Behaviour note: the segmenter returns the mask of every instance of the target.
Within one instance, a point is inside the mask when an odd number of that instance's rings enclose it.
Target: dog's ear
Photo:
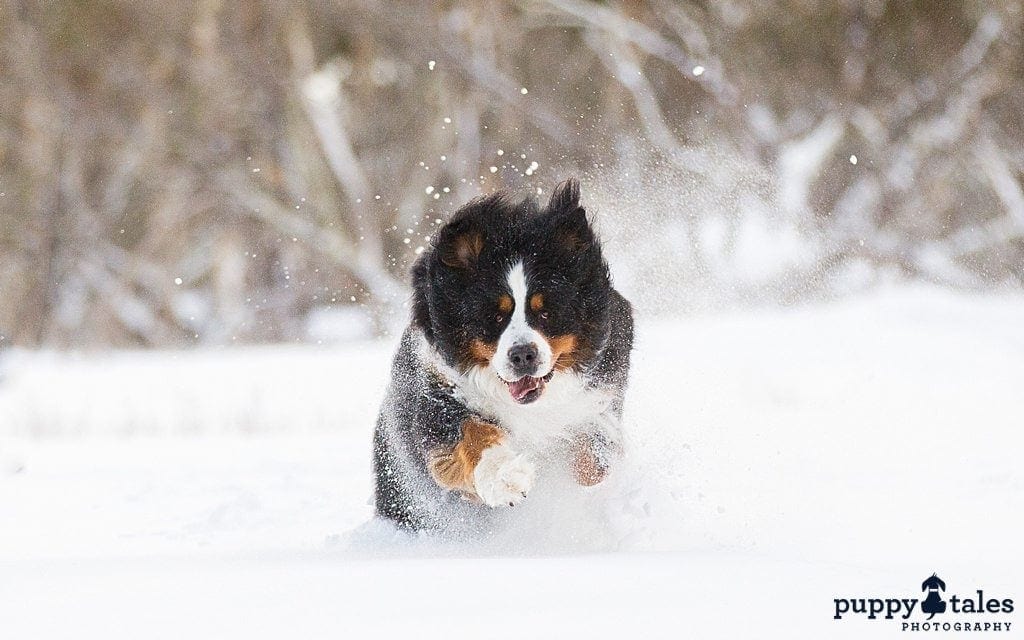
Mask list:
[[[424,333],[428,340],[432,343],[434,338],[429,305],[430,289],[428,256],[424,254],[417,259],[412,268],[413,300],[413,307],[412,311],[413,321]]]
[[[580,204],[580,182],[575,178],[569,178],[556,186],[552,194],[547,207],[548,214],[552,219],[554,226],[553,238],[570,251],[581,251],[586,249],[594,243],[594,235],[586,216],[586,211]]]
[[[574,210],[580,208],[580,184],[577,178],[571,177],[556,186],[550,198],[548,205],[548,210],[553,213],[561,212],[566,213]]]
[[[464,219],[454,221],[444,228],[438,241],[437,248],[438,254],[442,263],[456,269],[471,269],[475,267],[484,246],[484,234],[472,224],[470,220]]]

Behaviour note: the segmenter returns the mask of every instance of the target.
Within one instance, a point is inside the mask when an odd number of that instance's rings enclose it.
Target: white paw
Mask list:
[[[474,472],[474,483],[476,492],[482,502],[492,507],[504,505],[513,506],[523,500],[532,487],[535,474],[534,466],[522,455],[516,453],[507,446],[498,444],[484,450]]]

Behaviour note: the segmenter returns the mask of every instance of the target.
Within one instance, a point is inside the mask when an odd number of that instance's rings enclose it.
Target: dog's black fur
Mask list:
[[[412,269],[414,293],[412,321],[404,334],[393,363],[391,382],[378,419],[374,440],[377,514],[407,527],[438,529],[485,520],[491,508],[472,500],[472,488],[456,491],[438,484],[429,467],[435,451],[454,448],[463,437],[463,424],[469,419],[495,425],[515,443],[515,415],[523,410],[513,403],[499,410],[476,402],[468,372],[488,369],[488,359],[509,321],[507,279],[511,266],[521,260],[527,275],[530,296],[541,294],[542,309],[526,309],[528,325],[546,337],[559,337],[573,348],[560,356],[550,376],[565,376],[586,389],[580,393],[605,393],[610,399],[601,416],[594,416],[594,424],[608,416],[620,420],[633,336],[631,305],[612,287],[601,247],[580,203],[579,182],[572,179],[558,186],[544,209],[531,198],[516,202],[503,193],[477,199],[462,207],[438,233]],[[564,424],[564,432],[586,435],[588,443],[602,450],[596,459],[606,468],[614,437],[588,424]],[[529,411],[545,411],[543,386]],[[567,438],[552,433],[551,447],[563,446]]]

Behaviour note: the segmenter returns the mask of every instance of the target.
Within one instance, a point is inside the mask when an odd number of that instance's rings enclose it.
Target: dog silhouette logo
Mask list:
[[[928,590],[928,594],[925,600],[921,604],[921,612],[930,614],[928,620],[930,620],[938,613],[944,613],[948,604],[940,597],[940,591],[946,591],[946,585],[934,572],[933,575],[925,580],[922,584],[922,591]]]

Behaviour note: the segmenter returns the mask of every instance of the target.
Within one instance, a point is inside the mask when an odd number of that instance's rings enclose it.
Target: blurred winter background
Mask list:
[[[387,331],[405,319],[405,272],[436,221],[472,196],[497,188],[544,189],[570,173],[582,176],[590,205],[612,243],[624,288],[644,282],[641,310],[656,313],[764,299],[787,302],[856,290],[886,279],[918,279],[971,289],[1024,283],[1024,50],[1020,2],[581,2],[185,2],[90,2],[5,2],[0,10],[0,301],[0,324],[7,343],[32,348],[164,347],[305,341]]]
[[[626,423],[636,444],[637,486],[626,472],[608,491],[619,505],[613,549],[696,551],[682,560],[594,565],[673,583],[669,601],[646,599],[648,625],[682,602],[704,598],[691,622],[697,630],[731,598],[762,603],[764,593],[735,594],[736,581],[714,576],[743,571],[743,584],[786,582],[783,591],[862,580],[826,563],[838,547],[853,566],[886,567],[898,590],[945,566],[974,567],[987,589],[1005,575],[970,564],[970,546],[992,548],[1020,533],[1024,488],[1019,462],[1024,366],[1024,9],[1017,0],[950,2],[878,0],[636,1],[543,0],[466,2],[94,0],[90,2],[3,0],[0,4],[0,559],[0,604],[16,593],[27,636],[44,637],[37,624],[109,623],[111,611],[94,605],[112,588],[136,609],[187,584],[205,614],[187,624],[226,622],[221,591],[245,591],[247,608],[276,597],[248,564],[240,577],[219,565],[189,584],[190,565],[127,565],[124,557],[348,548],[334,538],[369,518],[369,434],[395,337],[407,318],[407,269],[442,220],[462,202],[501,187],[544,196],[559,179],[576,174],[604,239],[617,285],[635,302],[641,330]],[[274,579],[298,581],[326,559],[290,556]],[[592,529],[559,541],[558,549],[609,547]],[[346,594],[380,624],[371,588]],[[866,570],[863,589],[880,594],[888,583]],[[371,584],[391,574],[345,565]],[[330,555],[320,596],[334,596]],[[692,597],[680,581],[689,571],[702,585]],[[47,620],[52,597],[72,614]],[[170,577],[140,588],[135,572]],[[569,567],[581,594],[595,581]],[[274,635],[266,612],[251,625]],[[811,570],[786,558],[826,562]]]

